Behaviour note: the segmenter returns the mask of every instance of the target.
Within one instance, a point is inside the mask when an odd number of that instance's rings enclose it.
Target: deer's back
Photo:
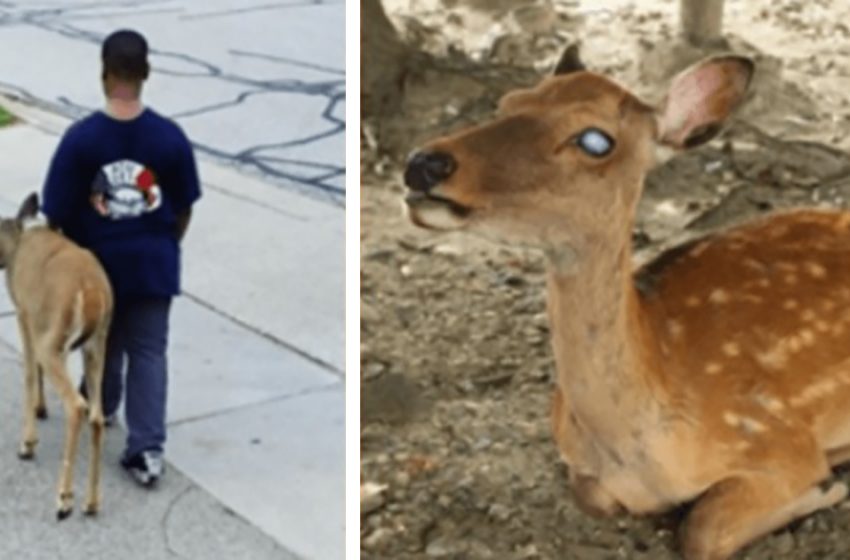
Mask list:
[[[850,293],[850,213],[806,210],[777,215],[675,249],[638,271],[636,278],[653,332],[661,375],[669,390],[710,412],[723,424],[733,427],[750,418],[753,433],[770,427],[771,419],[793,418],[815,427],[817,436],[824,441],[850,439],[850,429],[835,427],[850,420]]]
[[[10,290],[17,309],[34,317],[51,317],[58,314],[67,315],[72,312],[82,313],[84,322],[95,323],[110,315],[113,304],[112,291],[107,277],[102,267],[94,255],[61,235],[47,228],[37,228],[23,232],[9,278]]]

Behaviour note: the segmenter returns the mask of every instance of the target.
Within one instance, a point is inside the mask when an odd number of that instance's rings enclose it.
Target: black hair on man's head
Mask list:
[[[143,81],[148,78],[149,68],[147,59],[148,51],[147,43],[144,37],[136,31],[128,30],[120,30],[111,34],[104,40],[101,52],[104,76],[108,76],[127,81]]]

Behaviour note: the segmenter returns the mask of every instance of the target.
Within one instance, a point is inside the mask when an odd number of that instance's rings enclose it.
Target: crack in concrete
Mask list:
[[[341,2],[329,2],[326,0],[305,0],[291,3],[278,3],[262,5],[239,9],[214,11],[203,13],[184,16],[180,19],[190,20],[205,19],[259,11],[317,6],[334,4],[338,4]]]
[[[239,106],[252,97],[261,94],[281,94],[319,96],[327,98],[327,102],[319,118],[329,124],[329,129],[284,142],[251,146],[234,153],[197,141],[192,142],[196,149],[215,158],[236,166],[254,171],[278,184],[299,185],[308,188],[300,190],[320,199],[338,206],[344,206],[345,189],[331,181],[345,175],[345,167],[295,158],[274,158],[262,153],[271,150],[285,150],[315,143],[345,133],[346,121],[335,114],[338,105],[345,100],[345,80],[338,80],[310,82],[290,79],[259,80],[225,71],[217,65],[188,54],[151,48],[151,58],[171,59],[196,67],[197,71],[180,71],[154,64],[154,72],[175,77],[215,79],[251,88],[242,92],[233,100],[188,110],[170,116],[175,119],[206,115]],[[87,11],[86,18],[106,17],[102,12],[90,12],[105,7],[127,6],[128,10],[121,15],[134,15],[140,12],[136,2],[89,2],[47,8],[29,7],[13,14],[0,7],[0,25],[19,24],[27,25],[74,40],[100,45],[105,35],[66,23],[82,11]],[[58,105],[42,99],[14,84],[7,84],[30,100],[36,100],[73,119],[80,119],[94,110],[63,96],[58,97]],[[344,71],[276,55],[232,49],[230,53],[238,57],[247,57],[264,60],[282,65],[291,65],[344,76]],[[312,0],[298,5],[338,4],[319,0]],[[308,169],[323,166],[318,174],[310,174]],[[149,3],[169,3],[173,0],[155,0]],[[283,7],[291,7],[297,4],[282,4]],[[246,10],[236,10],[232,13],[240,13]]]
[[[228,51],[231,55],[265,60],[294,66],[344,76],[346,71],[338,69],[316,64],[299,61],[295,59],[261,53],[232,49]]]
[[[206,489],[183,473],[187,480],[187,485],[171,499],[160,521],[160,528],[162,532],[166,549],[172,557],[180,558],[185,560],[189,560],[189,558],[179,553],[171,543],[170,534],[168,530],[169,521],[173,511],[179,502],[181,501],[193,491],[202,492],[212,497],[225,513],[239,519],[248,526],[271,538],[275,546],[294,560],[302,560],[302,557],[296,554],[276,538],[269,534],[244,516],[240,514],[224,503]]]
[[[167,551],[173,556],[185,559],[187,558],[175,550],[172,545],[168,529],[168,524],[170,517],[178,502],[184,498],[193,488],[193,484],[190,482],[183,490],[178,493],[170,500],[161,520],[160,525],[164,539],[164,541]]]

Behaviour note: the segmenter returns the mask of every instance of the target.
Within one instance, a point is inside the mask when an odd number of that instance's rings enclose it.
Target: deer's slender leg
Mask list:
[[[104,420],[102,405],[102,386],[104,359],[108,326],[96,333],[83,347],[85,381],[89,398],[89,421],[91,428],[91,439],[88,486],[86,501],[84,512],[89,515],[93,515],[97,513],[100,501],[99,486]]]
[[[581,444],[574,417],[568,403],[560,388],[556,386],[553,396],[551,421],[554,437],[561,453],[562,460],[566,463],[569,469],[569,475],[570,487],[577,505],[586,513],[599,517],[609,517],[623,513],[624,509],[618,501],[600,485],[596,478],[579,472],[577,464],[581,455]]]
[[[66,419],[66,429],[63,462],[61,467],[58,487],[57,518],[61,521],[69,516],[73,508],[73,475],[80,431],[87,407],[87,403],[76,389],[67,371],[65,362],[66,356],[48,350],[42,362],[45,373],[50,376],[63,402]]]
[[[829,472],[823,455],[817,455],[817,449],[805,449],[806,453],[801,453],[798,457],[809,459],[808,463],[776,460],[772,457],[764,457],[764,463],[769,469],[745,474],[719,482],[710,488],[697,502],[685,523],[683,539],[683,555],[688,560],[724,560],[752,541],[797,519],[821,509],[831,507],[844,499],[849,491],[844,483],[834,483],[826,491],[817,485]]]
[[[44,371],[39,367],[37,367],[37,391],[35,411],[37,418],[42,419],[42,420],[48,418],[44,389]]]
[[[18,322],[24,353],[24,388],[25,396],[23,410],[23,431],[18,456],[22,459],[29,459],[33,458],[38,440],[35,420],[36,416],[37,368],[33,352],[32,344],[27,324],[23,316],[19,314]]]

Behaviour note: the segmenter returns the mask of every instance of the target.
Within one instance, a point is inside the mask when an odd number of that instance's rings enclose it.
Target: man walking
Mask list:
[[[142,87],[149,75],[148,48],[144,37],[135,31],[120,30],[107,37],[102,46],[102,80],[106,106],[68,128],[53,157],[43,191],[43,211],[52,225],[97,256],[110,278],[116,301],[107,350],[103,386],[103,406],[107,418],[113,417],[125,392],[125,417],[129,433],[121,463],[140,484],[151,487],[163,473],[167,384],[166,354],[171,300],[180,290],[180,242],[188,226],[192,206],[201,194],[192,147],[179,126],[141,104]]]

